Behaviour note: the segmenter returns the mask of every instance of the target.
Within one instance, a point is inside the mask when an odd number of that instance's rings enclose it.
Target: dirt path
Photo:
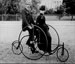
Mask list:
[[[56,53],[52,55],[47,57],[45,56],[44,55],[41,59],[34,61],[35,60],[30,60],[26,58],[21,54],[22,55],[17,55],[13,54],[12,50],[11,49],[11,44],[9,44],[1,43],[0,46],[0,63],[60,63],[60,62],[57,58]],[[69,52],[69,56],[70,54],[68,61],[65,63],[69,62],[67,63],[71,63],[75,62],[75,56],[74,58],[75,54],[75,50],[73,46],[67,46],[69,45],[65,46],[68,50]]]
[[[52,56],[45,57],[45,56],[38,60],[34,61],[30,60],[26,58],[21,54],[22,55],[17,55],[13,54],[12,50],[11,49],[11,45],[13,41],[17,39],[21,29],[21,22],[1,22],[0,25],[0,63],[60,63],[57,59],[57,58],[56,54],[50,55]],[[75,63],[75,29],[74,31],[75,27],[75,22],[62,22],[56,21],[58,22],[51,21],[53,22],[48,22],[46,23],[50,24],[55,27],[58,32],[59,33],[61,42],[64,42],[65,44],[65,48],[67,48],[69,52],[69,56],[70,54],[68,61],[65,63]]]

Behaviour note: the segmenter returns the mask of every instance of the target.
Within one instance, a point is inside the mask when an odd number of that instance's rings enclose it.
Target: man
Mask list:
[[[43,6],[41,6],[40,11],[40,13],[38,17],[37,16],[36,24],[40,27],[42,28],[46,35],[48,40],[48,47],[47,52],[50,53],[51,51],[51,40],[52,40],[49,32],[49,28],[46,23],[46,20],[44,15],[45,7]],[[44,50],[45,49],[45,45],[41,46],[43,47],[39,47],[42,48]],[[42,35],[41,37],[44,41],[46,39],[43,39]],[[42,43],[44,43],[45,44],[43,40]]]
[[[27,27],[31,29],[32,28],[31,25],[34,24],[35,24],[33,19],[29,11],[28,11],[26,8],[22,10],[22,30],[25,31],[26,30],[25,27],[29,26]]]
[[[34,46],[34,44],[29,43],[32,42],[33,42],[33,33],[32,24],[35,24],[30,11],[31,10],[27,10],[26,7],[23,11],[22,9],[22,30],[24,31],[28,30],[29,34],[30,35],[28,40],[26,44],[27,45],[30,47],[31,47],[31,49],[32,53],[33,53],[37,52]],[[25,29],[25,27],[26,27],[26,28]]]

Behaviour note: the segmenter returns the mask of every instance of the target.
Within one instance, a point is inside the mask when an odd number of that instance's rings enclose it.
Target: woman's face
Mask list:
[[[45,11],[40,11],[40,13],[44,14]]]

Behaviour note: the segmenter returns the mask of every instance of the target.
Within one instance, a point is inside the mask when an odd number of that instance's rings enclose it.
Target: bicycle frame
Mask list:
[[[47,25],[54,29],[55,32],[56,32],[57,35],[57,38],[58,38],[58,44],[57,44],[57,47],[51,51],[51,54],[48,55],[45,55],[45,53],[47,53],[47,51],[44,51],[44,53],[42,54],[39,52],[41,55],[41,56],[34,59],[33,58],[30,58],[28,57],[23,53],[23,47],[22,44],[21,44],[22,40],[24,37],[30,36],[30,35],[25,35],[25,36],[21,37],[21,34],[22,34],[22,30],[21,31],[18,38],[17,42],[15,41],[12,43],[12,49],[14,53],[14,48],[13,47],[15,47],[16,48],[15,46],[15,44],[18,44],[18,47],[16,47],[20,49],[20,52],[19,53],[15,53],[15,54],[18,54],[18,55],[22,53],[27,58],[31,60],[37,60],[37,59],[40,59],[43,55],[48,56],[55,53],[57,51],[57,57],[61,62],[64,62],[68,60],[69,57],[69,54],[66,48],[64,48],[64,41],[62,45],[60,44],[60,38],[59,38],[59,35],[55,28],[50,25]],[[46,40],[46,44],[48,46],[48,40],[47,40],[47,37],[45,33],[40,27],[37,26],[35,24],[33,28],[36,27],[40,29],[44,35]],[[35,42],[33,42],[35,44],[35,43],[38,43],[38,41],[36,41],[36,38],[33,38]],[[62,58],[65,57],[65,51],[67,55],[67,57],[65,59]],[[60,55],[61,53],[62,59],[61,58],[58,53],[61,51]],[[33,30],[33,35],[35,37],[36,34],[34,33],[34,30]],[[39,39],[38,39],[40,41],[40,32],[38,31],[39,32],[39,37],[38,37]],[[26,27],[24,29],[28,27]],[[21,48],[19,48],[20,46]],[[15,49],[18,50],[18,49]],[[16,43],[15,42],[16,42]],[[47,49],[46,49],[47,50]],[[63,60],[62,59],[63,59]]]

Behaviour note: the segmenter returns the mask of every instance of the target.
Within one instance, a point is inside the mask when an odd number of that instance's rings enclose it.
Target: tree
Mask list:
[[[57,14],[63,14],[64,10],[63,4],[58,7],[57,8]]]
[[[19,13],[19,4],[18,0],[10,0],[10,3],[8,3],[6,9],[7,7],[7,9],[6,13],[9,14],[15,14]]]
[[[19,4],[20,6],[20,13],[22,10],[23,9],[26,7],[29,7],[31,9],[32,13],[34,19],[36,19],[37,14],[39,11],[39,4],[42,2],[39,0],[21,0]]]
[[[33,12],[33,14],[35,10],[36,14],[38,12],[38,8],[40,3],[40,0],[21,0],[19,4],[20,6],[20,11],[26,7],[27,6],[29,6]]]
[[[0,7],[1,5],[0,10],[0,14],[5,14],[6,12],[7,1],[10,1],[8,0],[0,0],[0,5],[1,3]]]
[[[32,6],[31,4],[32,10],[33,8],[36,12],[37,14],[39,12],[39,8],[40,0],[32,0]]]
[[[72,18],[70,19],[73,20],[73,15],[75,15],[75,0],[63,0],[63,3],[67,4],[66,5],[66,13],[71,15]]]
[[[63,4],[57,7],[55,12],[54,13],[58,15],[58,19],[60,20],[66,13],[65,12],[65,5]]]

